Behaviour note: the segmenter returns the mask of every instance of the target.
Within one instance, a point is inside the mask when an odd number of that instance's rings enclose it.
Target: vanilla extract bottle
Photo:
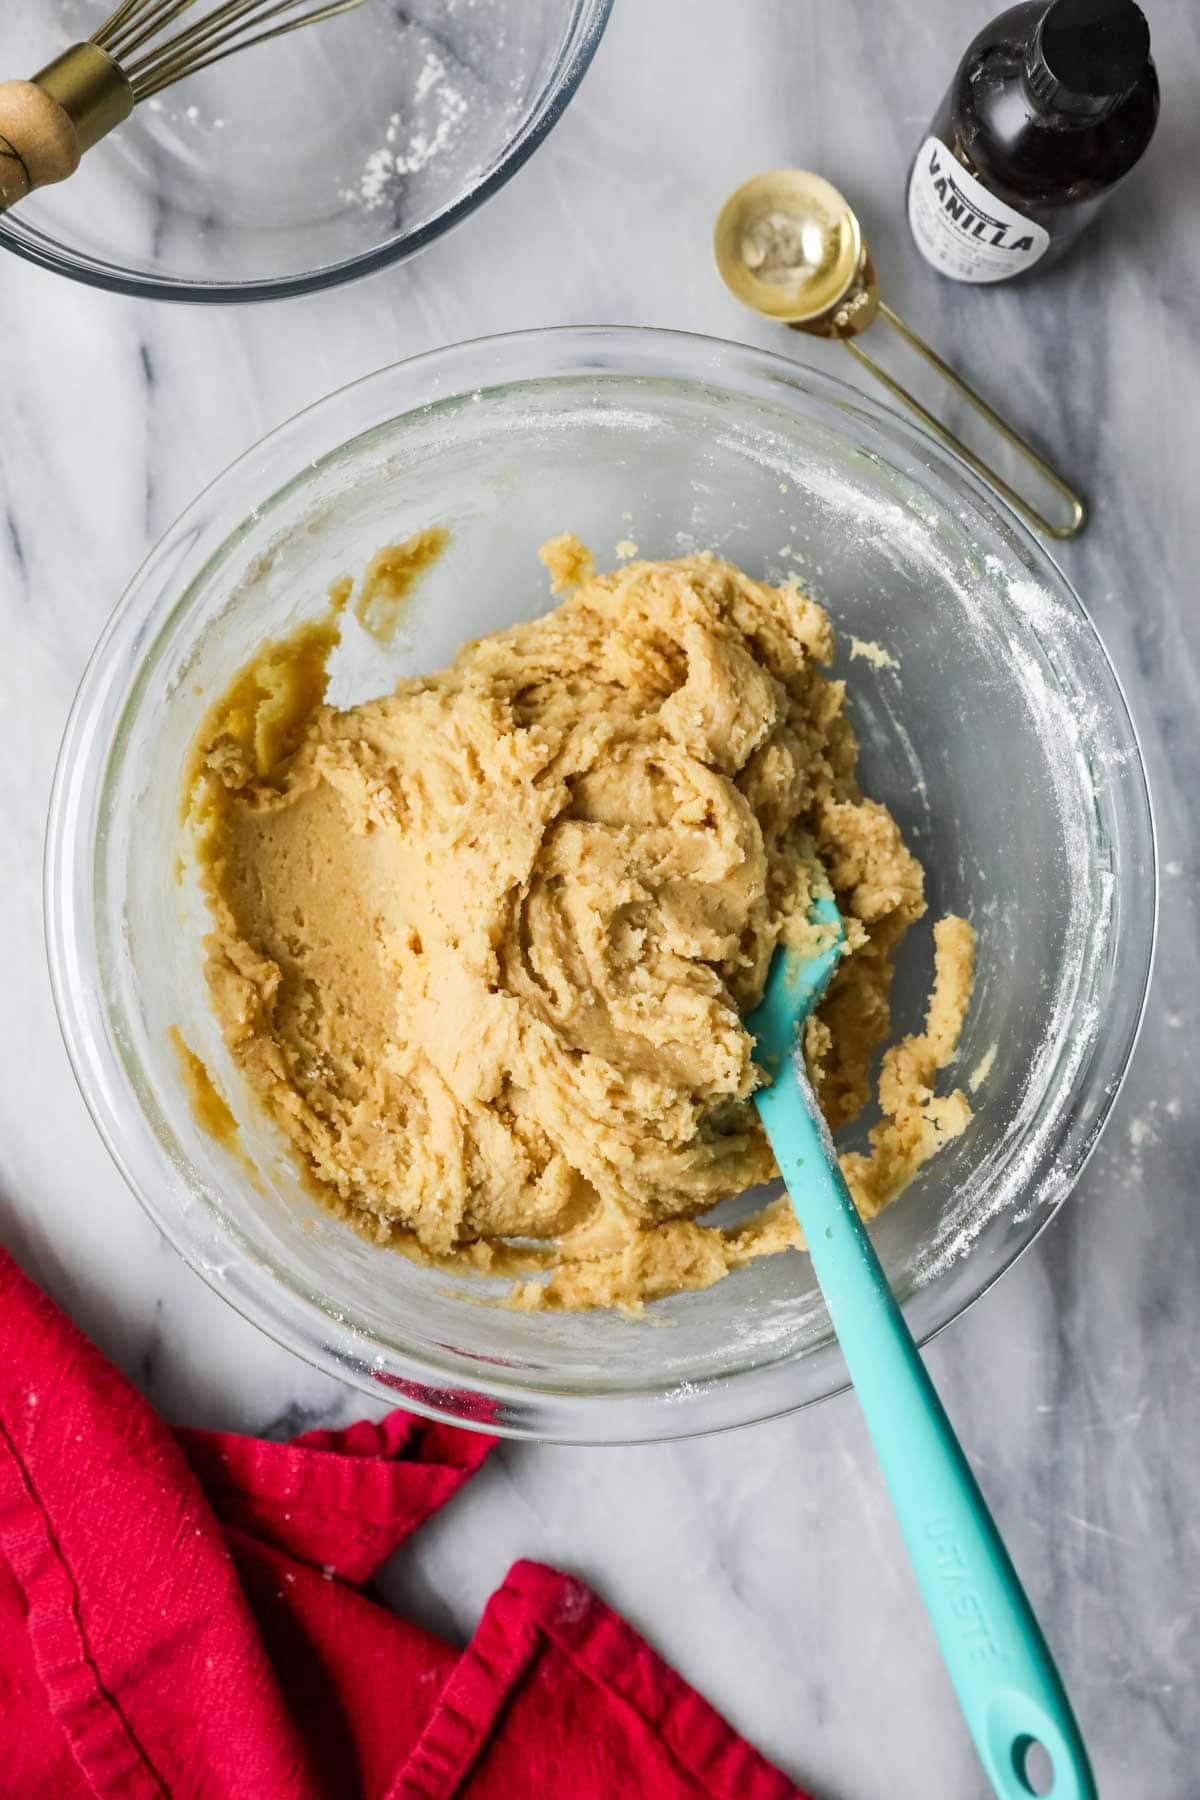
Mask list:
[[[1131,0],[1028,0],[998,15],[972,40],[914,161],[909,178],[908,218],[917,247],[937,271],[972,284],[1006,281],[1052,262],[1070,246],[1147,149],[1157,120],[1159,93],[1145,16]]]

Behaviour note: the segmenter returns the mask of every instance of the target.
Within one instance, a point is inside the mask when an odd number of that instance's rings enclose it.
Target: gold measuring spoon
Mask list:
[[[859,361],[1037,529],[1057,540],[1077,536],[1086,521],[1085,503],[1066,481],[977,393],[879,297],[877,277],[856,216],[842,195],[825,179],[804,170],[775,170],[754,176],[729,196],[717,219],[713,241],[718,269],[729,290],[751,309],[799,330],[840,341]],[[1050,522],[854,341],[878,315],[883,317],[1021,456],[1068,505],[1069,519],[1060,525]]]

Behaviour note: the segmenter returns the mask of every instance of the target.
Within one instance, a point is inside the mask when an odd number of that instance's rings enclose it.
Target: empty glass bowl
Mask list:
[[[192,301],[255,300],[306,292],[376,270],[417,250],[464,217],[513,175],[558,119],[589,65],[613,0],[497,0],[368,0],[354,11],[229,59],[139,106],[129,121],[87,154],[73,178],[33,195],[0,220],[0,244],[60,273],[123,292]],[[29,77],[69,44],[89,35],[116,6],[111,0],[7,0],[0,16],[0,75]]]
[[[975,1120],[871,1227],[885,1267],[919,1339],[945,1326],[1007,1267],[1063,1201],[1099,1134],[1131,1052],[1148,980],[1155,915],[1154,842],[1141,756],[1116,678],[1081,606],[1043,548],[919,430],[844,385],[779,357],[712,340],[648,330],[539,331],[452,348],[380,372],[301,414],[239,460],[189,508],[134,579],[91,661],[67,730],[52,804],[47,871],[48,932],[56,1001],[83,1092],[127,1180],[180,1253],[243,1313],[310,1360],[381,1396],[505,1432],[572,1440],[636,1440],[699,1432],[780,1413],[837,1390],[845,1372],[806,1258],[795,1252],[761,1260],[708,1290],[655,1303],[643,1314],[520,1315],[493,1304],[498,1286],[427,1270],[363,1241],[317,1206],[240,1087],[208,1007],[202,971],[203,901],[176,877],[181,769],[200,716],[260,643],[323,611],[327,587],[385,543],[437,522],[451,528],[450,546],[411,599],[405,635],[388,650],[351,632],[333,668],[339,704],[387,691],[401,674],[438,668],[463,641],[550,606],[538,543],[571,528],[608,564],[624,539],[654,558],[707,547],[773,579],[793,571],[831,610],[862,752],[863,788],[893,808],[927,868],[931,917],[905,941],[895,988],[895,1031],[918,1025],[929,981],[932,918],[965,911],[979,928],[978,982],[952,1081],[974,1087]],[[237,1112],[260,1182],[196,1123],[167,1034],[174,1025],[207,1063]]]

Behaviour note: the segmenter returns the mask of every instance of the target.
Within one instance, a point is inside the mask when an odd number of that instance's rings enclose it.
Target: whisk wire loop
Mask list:
[[[91,41],[118,65],[139,102],[229,55],[360,6],[364,0],[328,0],[302,11],[306,0],[226,0],[185,24],[165,40],[161,36],[195,6],[196,0],[123,0]]]
[[[0,82],[0,214],[34,190],[69,178],[83,154],[129,117],[134,106],[191,75],[237,53],[356,8],[363,0],[244,0],[221,0],[194,14],[195,0],[118,0],[111,14],[89,39],[64,50],[30,80]]]

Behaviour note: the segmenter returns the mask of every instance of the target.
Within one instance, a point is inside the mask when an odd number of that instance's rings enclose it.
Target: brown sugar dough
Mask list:
[[[355,616],[366,631],[385,647],[393,641],[407,601],[423,573],[438,560],[450,539],[447,528],[435,526],[423,529],[401,543],[386,546],[373,556],[364,574],[354,608]]]
[[[824,674],[834,643],[825,611],[797,590],[769,586],[708,555],[596,573],[583,546],[561,537],[543,553],[558,582],[578,584],[550,614],[466,646],[446,670],[343,712],[326,705],[318,661],[336,642],[336,621],[265,648],[209,716],[192,754],[188,805],[213,920],[207,964],[212,1001],[235,1063],[329,1205],[376,1238],[430,1261],[490,1271],[550,1270],[513,1291],[522,1306],[624,1305],[712,1283],[738,1264],[800,1242],[786,1201],[729,1230],[696,1222],[718,1202],[770,1179],[777,1171],[750,1098],[760,1079],[741,1018],[758,1001],[776,944],[804,941],[812,892],[831,883],[847,926],[848,954],[808,1035],[806,1051],[822,1107],[835,1130],[868,1102],[871,1054],[889,1032],[888,994],[897,945],[925,909],[922,873],[888,811],[859,793],[843,685]],[[870,1152],[843,1159],[861,1209],[874,1213],[970,1115],[962,1093],[938,1099],[933,1081],[954,1053],[971,985],[973,931],[962,919],[938,925],[936,983],[925,1031],[887,1052]]]

